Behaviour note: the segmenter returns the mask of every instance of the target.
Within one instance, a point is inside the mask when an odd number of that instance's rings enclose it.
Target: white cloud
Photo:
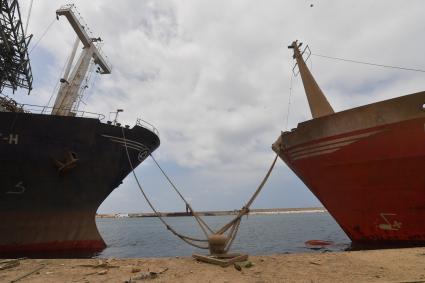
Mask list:
[[[86,109],[105,113],[120,108],[126,109],[121,117],[125,123],[132,124],[139,116],[155,124],[161,132],[161,146],[155,153],[160,161],[182,169],[190,180],[182,181],[187,186],[185,195],[196,195],[193,202],[210,198],[210,194],[225,195],[236,200],[222,203],[201,201],[205,209],[226,208],[240,201],[239,193],[249,194],[263,176],[273,156],[270,147],[284,126],[289,92],[289,81],[292,63],[291,54],[285,47],[295,39],[299,39],[310,45],[314,53],[394,65],[409,66],[420,68],[425,65],[425,58],[421,55],[425,46],[423,15],[423,1],[409,1],[409,5],[396,1],[373,1],[367,2],[331,1],[128,1],[76,1],[77,7],[95,35],[104,38],[104,50],[113,64],[113,73],[98,80],[96,88],[91,91]],[[336,111],[424,89],[423,74],[396,71],[332,61],[312,56],[312,71]],[[53,78],[57,77],[72,45],[74,35],[66,20],[61,18],[50,30],[38,47],[53,55],[54,60],[44,75]],[[60,6],[58,1],[35,1],[29,30],[38,37],[54,16],[54,10]],[[298,77],[294,82],[289,120],[290,128],[310,116],[301,82]],[[290,176],[288,183],[296,184],[302,198],[314,203],[314,198],[303,195],[306,190],[283,165],[276,174]],[[43,104],[50,94],[54,81],[34,91]],[[270,203],[277,204],[272,198],[285,198],[286,192],[276,190],[276,195],[270,197]],[[120,199],[125,198],[129,185],[119,188]],[[114,203],[119,207],[121,202],[117,198]],[[273,188],[285,185],[273,183]],[[108,210],[114,207],[108,202]]]

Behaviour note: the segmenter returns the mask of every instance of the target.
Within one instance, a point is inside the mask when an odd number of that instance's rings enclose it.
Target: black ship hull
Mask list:
[[[130,129],[102,123],[96,119],[9,112],[0,112],[0,254],[18,252],[37,252],[75,250],[94,251],[102,250],[106,246],[97,229],[95,222],[95,215],[99,206],[111,192],[121,184],[123,180],[131,171],[126,149],[126,144],[131,162],[135,168],[160,144],[159,137],[152,131],[137,125]]]

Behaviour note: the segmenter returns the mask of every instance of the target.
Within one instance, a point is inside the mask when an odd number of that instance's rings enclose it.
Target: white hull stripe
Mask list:
[[[130,140],[116,137],[107,135],[102,135],[102,136],[110,138],[111,141],[118,143],[125,147],[126,146],[129,148],[141,151],[150,151],[148,147],[138,142]]]
[[[365,137],[381,132],[383,130],[378,130],[380,131],[374,131],[366,133],[359,134],[347,137],[340,138],[326,141],[322,142],[295,148],[296,149],[291,149],[287,152],[289,152],[292,154],[300,152],[306,150],[314,149],[325,146],[332,145],[344,142],[348,142],[349,141],[353,142]]]
[[[150,151],[146,148],[143,148],[132,146],[128,144],[127,143],[127,148],[133,149],[141,152],[148,151],[148,152]],[[124,147],[126,147],[126,145],[124,144],[120,144]]]
[[[110,140],[117,143],[118,143],[124,146],[126,146],[130,148],[142,150],[149,150],[146,146],[137,144],[132,143],[134,142],[128,141],[126,142],[113,139]]]
[[[102,136],[111,138],[112,139],[122,141],[123,143],[125,142],[129,143],[133,143],[143,147],[147,147],[144,144],[131,140],[118,137],[106,135],[102,135]]]
[[[332,153],[339,150],[344,147],[365,138],[380,132],[383,130],[377,130],[379,131],[374,131],[351,136],[332,140],[314,144],[315,145],[310,145],[298,148],[294,150],[289,150],[288,152],[289,156],[292,160],[296,160],[319,155]]]
[[[319,155],[327,154],[332,153],[340,149],[341,148],[337,148],[335,149],[325,150],[323,151],[315,152],[308,154],[307,154],[292,158],[293,161],[300,159],[301,159],[314,156]]]
[[[344,146],[351,144],[358,140],[355,140],[351,141],[344,142],[328,145],[306,150],[298,151],[294,153],[290,153],[291,158],[294,158],[308,154],[316,152],[320,152],[331,149],[339,149]]]

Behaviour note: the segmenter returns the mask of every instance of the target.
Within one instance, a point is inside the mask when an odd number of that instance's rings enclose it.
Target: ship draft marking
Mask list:
[[[314,156],[332,153],[337,151],[346,146],[358,141],[362,139],[376,134],[383,130],[377,130],[379,131],[374,131],[351,136],[332,140],[333,141],[326,141],[315,144],[296,148],[292,150],[289,150],[289,156],[292,160],[296,160]]]
[[[18,134],[14,134],[4,135],[1,133],[0,134],[0,141],[7,142],[5,143],[12,144],[18,144],[19,139],[19,135]]]
[[[393,231],[397,231],[401,229],[402,223],[396,220],[395,219],[391,224],[387,217],[388,216],[396,216],[396,214],[392,213],[380,213],[381,218],[386,222],[378,225],[378,228],[382,229],[380,230]]]
[[[124,147],[130,148],[139,151],[138,157],[139,161],[142,161],[149,155],[150,151],[148,147],[141,143],[127,139],[122,138],[108,135],[101,135],[104,137],[110,138],[111,141],[121,144]]]
[[[26,189],[23,185],[23,181],[18,182],[15,186],[14,189],[15,190],[7,191],[6,194],[22,194],[24,193]]]

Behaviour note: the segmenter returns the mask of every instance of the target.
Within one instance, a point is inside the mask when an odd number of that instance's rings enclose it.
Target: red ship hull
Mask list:
[[[106,248],[106,245],[98,231],[95,222],[95,209],[72,211],[37,212],[33,211],[0,213],[3,220],[1,227],[6,227],[10,232],[1,237],[0,252],[0,256],[19,254],[30,255],[31,253],[66,252],[79,252],[92,253],[99,252]],[[9,241],[4,239],[10,238],[13,234],[13,240]]]
[[[425,102],[425,92],[422,92],[341,112],[302,123],[294,131],[284,133],[272,147],[323,204],[353,242],[380,244],[392,242],[407,243],[425,243],[425,112],[423,106]]]

